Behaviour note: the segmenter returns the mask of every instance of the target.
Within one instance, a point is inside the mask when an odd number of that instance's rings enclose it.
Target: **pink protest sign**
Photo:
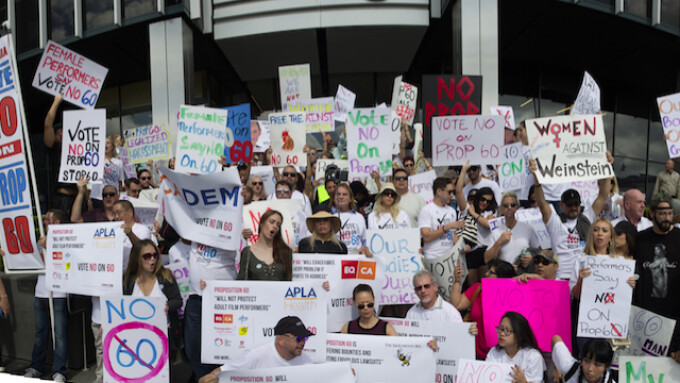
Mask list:
[[[529,322],[538,342],[539,347],[544,351],[551,351],[551,340],[554,335],[560,335],[569,349],[571,349],[571,321],[569,288],[568,281],[540,280],[531,280],[527,283],[520,283],[515,279],[482,279],[482,306],[484,322],[484,329],[488,347],[496,346],[498,337],[495,329],[499,324],[502,317],[507,311],[514,311],[523,315]]]

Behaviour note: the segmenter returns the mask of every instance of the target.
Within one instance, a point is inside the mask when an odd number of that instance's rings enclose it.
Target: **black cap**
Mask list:
[[[297,317],[293,316],[288,316],[279,320],[274,329],[274,334],[277,335],[291,334],[295,336],[306,337],[315,335],[307,329],[301,319]]]
[[[636,236],[637,234],[637,230],[635,226],[631,223],[629,221],[623,220],[621,221],[615,225],[614,229],[617,234],[627,233],[633,235],[631,236]]]
[[[574,189],[567,189],[561,196],[561,202],[565,203],[566,204],[575,202],[579,203],[581,202],[580,195],[578,191]]]

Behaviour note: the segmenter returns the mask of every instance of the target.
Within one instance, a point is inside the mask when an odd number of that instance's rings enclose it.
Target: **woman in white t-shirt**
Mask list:
[[[581,361],[574,359],[559,335],[555,335],[552,340],[552,360],[555,366],[563,376],[566,383],[616,383],[614,382],[610,368],[614,352],[606,339],[590,339],[581,349]]]
[[[516,220],[515,215],[519,206],[519,201],[516,193],[512,191],[508,191],[503,194],[501,206],[499,210],[505,220],[504,224],[501,224],[491,232],[491,237],[493,241],[493,245],[485,250],[484,257],[486,263],[497,257],[509,263],[514,263],[517,257],[527,248],[537,248],[541,245],[537,235],[531,225]]]
[[[366,244],[366,222],[363,215],[358,212],[353,193],[349,185],[344,182],[340,182],[337,186],[334,198],[331,207],[332,213],[340,219],[341,227],[337,235],[339,240],[344,243],[347,248],[349,254],[363,254],[368,256],[372,256]]]
[[[411,228],[410,220],[406,212],[399,209],[397,205],[400,201],[400,197],[391,181],[382,185],[380,192],[376,197],[376,203],[373,210],[368,216],[368,229],[386,229]]]

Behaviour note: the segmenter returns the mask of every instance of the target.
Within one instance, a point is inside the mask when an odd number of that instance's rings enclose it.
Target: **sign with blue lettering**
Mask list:
[[[421,269],[420,252],[420,230],[416,228],[408,228],[410,229],[368,230],[366,235],[367,245],[374,256],[378,256],[384,258],[386,282],[382,287],[379,299],[381,304],[414,304],[420,302],[414,290],[412,282],[413,275]]]
[[[76,183],[82,178],[88,179],[91,183],[102,184],[104,176],[106,120],[106,110],[102,109],[90,110],[64,111],[62,152],[59,176],[59,182],[68,183]]]
[[[218,162],[224,151],[225,146],[231,147],[234,141],[234,137],[230,130],[227,130],[227,122],[228,110],[182,105],[179,112],[179,120],[177,126],[177,133],[176,160],[175,169],[179,172],[191,174],[207,174],[219,172],[222,167]]]
[[[253,153],[253,144],[251,141],[251,123],[250,119],[251,113],[249,102],[244,104],[222,108],[228,111],[227,126],[227,131],[231,130],[233,137],[233,142],[225,142],[224,155],[226,159],[226,163],[251,162]]]

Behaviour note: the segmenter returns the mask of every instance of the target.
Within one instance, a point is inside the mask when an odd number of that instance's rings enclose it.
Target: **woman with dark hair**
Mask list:
[[[353,291],[353,296],[354,304],[359,313],[359,317],[349,322],[343,326],[341,333],[358,334],[383,335],[397,336],[396,330],[388,322],[378,318],[374,307],[375,303],[375,298],[371,286],[364,284],[358,284]]]
[[[357,211],[367,220],[368,215],[373,211],[373,207],[375,202],[375,196],[370,194],[367,188],[362,182],[358,181],[354,181],[350,183],[350,187],[353,193],[356,204]]]
[[[137,173],[137,178],[139,179],[142,189],[146,189],[157,188],[157,187],[154,183],[153,185],[152,175],[151,171],[148,169],[140,169]]]
[[[581,348],[580,361],[574,359],[559,335],[555,335],[552,340],[552,359],[555,366],[564,376],[564,382],[569,383],[615,383],[610,368],[614,353],[609,343],[606,339],[591,339]]]
[[[281,213],[275,210],[268,210],[261,217],[258,232],[258,237],[254,245],[245,247],[241,253],[240,263],[241,267],[236,280],[256,280],[279,281],[290,281],[292,273],[292,252],[283,239],[281,233],[280,228],[283,221],[283,217]]]
[[[526,318],[518,313],[510,311],[505,313],[496,329],[498,336],[498,344],[489,351],[486,360],[488,362],[504,363],[513,365],[511,374],[514,383],[539,383],[543,381],[544,373],[546,369],[543,357],[539,350],[535,336]]]
[[[615,225],[614,230],[616,235],[615,239],[618,252],[622,256],[627,259],[634,259],[635,239],[637,233],[637,229],[633,224],[625,220],[623,220]]]

